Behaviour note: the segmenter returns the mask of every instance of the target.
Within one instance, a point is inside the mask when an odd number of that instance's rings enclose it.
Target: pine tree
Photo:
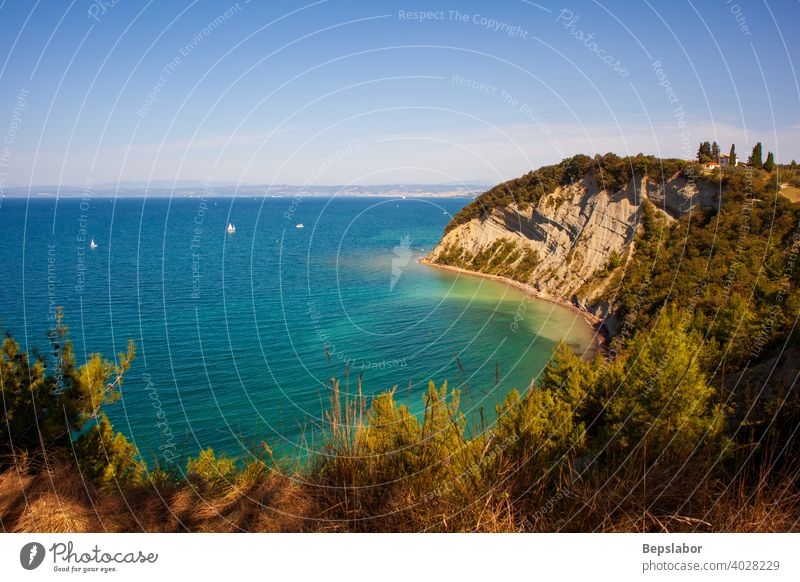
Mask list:
[[[748,162],[752,167],[759,168],[763,167],[762,150],[762,145],[760,141],[753,147],[751,155]]]
[[[600,380],[600,385],[613,386],[605,408],[605,420],[608,424],[602,428],[606,439],[626,452],[643,446],[646,440],[648,457],[683,463],[703,447],[719,441],[723,435],[724,419],[722,406],[713,402],[714,391],[701,365],[703,344],[701,334],[689,330],[690,315],[673,307],[664,312],[652,328],[639,331],[627,343],[625,356],[608,369],[608,377]]]
[[[775,167],[774,154],[770,151],[767,156],[766,160],[763,166],[763,169],[769,172],[774,171]]]
[[[58,309],[56,323],[49,333],[52,357],[22,352],[18,344],[9,336],[0,344],[0,392],[4,406],[4,429],[0,431],[0,470],[5,468],[8,460],[19,456],[35,458],[45,454],[49,457],[60,454],[75,458],[83,476],[100,484],[137,480],[146,468],[135,447],[119,432],[114,432],[103,410],[104,406],[118,401],[121,397],[122,378],[134,357],[134,343],[129,344],[127,354],[120,353],[115,364],[93,353],[82,366],[77,365],[66,325],[62,324],[62,311]]]
[[[732,144],[730,149],[729,158],[730,158],[729,162],[731,167],[735,167],[736,165],[736,157],[735,144]]]

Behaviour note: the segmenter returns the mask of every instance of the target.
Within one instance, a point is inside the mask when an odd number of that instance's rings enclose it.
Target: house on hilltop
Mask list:
[[[709,161],[702,164],[704,169],[708,170],[712,170],[720,167],[725,168],[731,167],[731,158],[728,154],[723,154],[719,156],[719,161]],[[744,162],[736,158],[735,165],[736,166],[742,165]]]

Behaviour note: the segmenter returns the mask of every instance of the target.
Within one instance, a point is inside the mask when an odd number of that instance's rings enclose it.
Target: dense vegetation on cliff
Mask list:
[[[534,385],[509,393],[491,425],[469,426],[459,407],[459,391],[431,382],[420,418],[392,390],[369,398],[359,381],[357,391],[331,379],[324,443],[308,461],[290,466],[272,458],[267,442],[248,459],[229,459],[208,450],[173,467],[147,467],[121,435],[114,436],[101,408],[112,403],[132,351],[115,367],[96,356],[77,369],[63,328],[53,340],[64,365],[47,368],[45,358],[23,354],[9,338],[0,354],[5,430],[0,438],[0,461],[7,470],[0,478],[0,518],[6,530],[209,531],[264,530],[407,531],[796,531],[800,517],[798,354],[800,207],[778,195],[775,174],[748,168],[708,174],[721,186],[722,202],[716,210],[695,210],[674,221],[645,202],[631,255],[610,257],[602,275],[610,281],[605,291],[616,324],[608,353],[586,362],[562,344]],[[537,193],[593,172],[616,189],[643,173],[687,171],[685,161],[608,157],[577,156],[489,191],[454,218],[455,224],[493,204],[536,203]],[[472,266],[490,273],[493,263],[486,257]],[[500,242],[492,255],[519,251]],[[55,474],[56,494],[47,485]],[[64,377],[68,389],[57,394]]]
[[[798,337],[795,328],[800,309],[800,270],[797,261],[800,250],[800,206],[777,194],[775,176],[746,167],[720,175],[723,200],[719,211],[692,212],[671,223],[647,204],[633,255],[627,265],[616,270],[614,283],[608,287],[607,298],[615,307],[615,315],[623,322],[618,339],[630,330],[649,328],[661,317],[667,305],[685,309],[690,316],[686,325],[704,338],[703,356],[707,373],[729,411],[733,429],[745,446],[773,437],[786,444],[796,445],[794,431],[800,423],[800,399],[797,394]]]

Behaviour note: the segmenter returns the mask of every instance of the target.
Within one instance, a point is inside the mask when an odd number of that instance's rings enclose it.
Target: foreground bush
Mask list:
[[[0,392],[2,399],[4,425],[0,434],[0,469],[33,461],[36,467],[72,457],[86,478],[101,484],[134,482],[141,477],[145,468],[136,450],[120,432],[114,432],[103,408],[119,400],[123,376],[134,357],[134,343],[129,344],[127,353],[120,353],[116,364],[107,361],[98,354],[92,354],[84,365],[76,367],[74,354],[59,310],[54,328],[50,332],[50,353],[46,356],[37,353],[32,357],[21,351],[19,346],[10,336],[5,339],[0,350]]]

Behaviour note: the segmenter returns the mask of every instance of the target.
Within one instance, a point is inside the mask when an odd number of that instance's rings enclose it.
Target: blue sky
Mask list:
[[[101,183],[122,180],[215,180],[224,182],[314,184],[501,181],[580,152],[650,153],[686,158],[686,142],[693,155],[700,140],[717,140],[725,152],[733,141],[742,155],[758,140],[782,162],[800,158],[800,92],[794,61],[800,57],[796,23],[800,21],[800,2],[787,0],[779,2],[559,2],[346,2],[339,0],[312,2],[135,2],[131,0],[44,2],[6,0],[0,7],[0,79],[0,186]]]

